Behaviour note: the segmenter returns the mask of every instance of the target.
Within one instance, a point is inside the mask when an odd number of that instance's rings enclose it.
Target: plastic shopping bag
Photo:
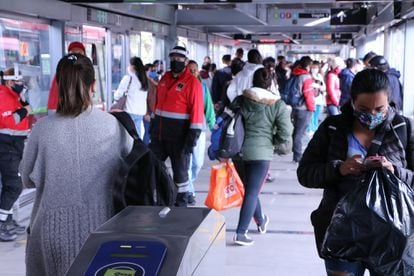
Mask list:
[[[209,192],[205,202],[205,205],[208,207],[219,211],[239,206],[242,204],[244,195],[244,187],[240,178],[234,166],[233,162],[229,161],[225,162],[222,162],[212,167],[211,171]]]
[[[381,275],[414,275],[414,192],[410,186],[404,183],[390,172],[384,169],[378,169],[368,172],[356,190],[349,193],[341,199],[337,206],[326,234],[323,245],[322,254],[326,257],[331,257],[362,262],[370,269]]]

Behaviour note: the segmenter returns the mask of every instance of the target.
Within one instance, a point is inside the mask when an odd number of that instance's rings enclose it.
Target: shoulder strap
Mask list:
[[[128,132],[130,136],[134,138],[134,140],[140,140],[140,138],[136,130],[135,125],[133,121],[129,115],[125,112],[112,112],[109,114],[112,114],[122,125],[127,131]]]
[[[128,95],[128,91],[129,91],[132,80],[132,76],[130,76],[130,79],[128,84],[127,89],[124,94],[126,97]]]

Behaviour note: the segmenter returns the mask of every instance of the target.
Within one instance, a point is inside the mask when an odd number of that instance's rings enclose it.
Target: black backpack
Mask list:
[[[143,142],[139,137],[132,120],[128,114],[124,112],[116,112],[112,114],[125,128],[134,139],[133,147],[131,151],[125,159],[125,161],[121,166],[118,174],[116,178],[113,193],[113,201],[116,214],[130,205],[165,206],[172,206],[174,202],[174,183],[164,163],[158,159],[154,154]]]

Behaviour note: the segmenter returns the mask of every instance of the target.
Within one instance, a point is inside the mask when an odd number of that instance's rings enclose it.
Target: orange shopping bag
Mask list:
[[[210,182],[210,186],[208,195],[204,204],[208,207],[219,211],[242,205],[244,194],[244,187],[242,182],[236,170],[232,161],[225,161],[227,162],[222,162],[213,166],[211,170]]]

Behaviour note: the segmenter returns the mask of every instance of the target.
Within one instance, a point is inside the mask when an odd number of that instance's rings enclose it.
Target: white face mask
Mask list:
[[[311,73],[314,75],[317,75],[319,73],[319,69],[311,69]]]

